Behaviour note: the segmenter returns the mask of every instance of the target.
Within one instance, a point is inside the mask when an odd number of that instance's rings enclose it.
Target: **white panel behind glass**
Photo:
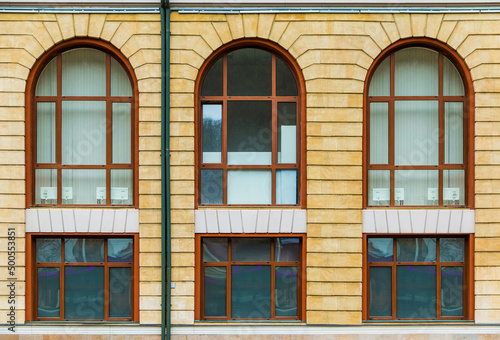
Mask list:
[[[228,204],[271,204],[272,187],[272,175],[271,171],[263,170],[265,171],[257,170],[229,170],[227,173],[227,186]]]

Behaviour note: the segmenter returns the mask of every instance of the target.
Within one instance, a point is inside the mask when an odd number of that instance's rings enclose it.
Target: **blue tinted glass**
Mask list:
[[[463,267],[441,267],[441,312],[442,316],[463,316]]]
[[[204,284],[204,315],[207,317],[225,317],[227,312],[226,309],[226,271],[226,267],[205,267]]]
[[[60,315],[60,275],[59,268],[38,268],[38,273],[37,282],[38,288],[37,293],[38,297],[37,310],[38,317],[59,317]]]
[[[371,267],[370,270],[369,300],[370,316],[380,317],[387,316],[392,316],[392,269],[389,267]]]
[[[231,268],[231,276],[232,280],[231,291],[231,300],[232,318],[251,319],[266,319],[271,317],[271,266],[255,266],[233,265]]]
[[[393,238],[368,238],[368,262],[393,262]]]
[[[64,319],[100,320],[104,319],[104,268],[95,266],[65,266],[64,285],[64,305]]]
[[[431,265],[427,266],[414,266],[406,265],[397,267],[397,280],[396,284],[397,306],[397,318],[436,318],[436,267]]]
[[[276,267],[275,278],[275,315],[278,317],[297,317],[297,281],[298,283],[297,267]]]
[[[131,318],[131,291],[132,287],[131,274],[131,268],[109,268],[109,316],[114,317]]]

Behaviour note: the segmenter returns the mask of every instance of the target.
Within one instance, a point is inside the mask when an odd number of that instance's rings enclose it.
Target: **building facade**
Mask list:
[[[286,8],[281,2],[251,7],[172,2],[164,28],[158,3],[100,5],[41,8],[27,14],[26,7],[5,7],[0,15],[1,163],[0,182],[2,255],[0,303],[1,334],[94,336],[159,337],[163,328],[181,340],[201,335],[232,338],[235,334],[267,337],[288,336],[337,338],[371,336],[496,336],[500,331],[500,209],[496,200],[500,190],[499,94],[500,7],[457,3],[422,8],[409,3],[399,7],[343,7],[334,3]],[[162,75],[168,82],[168,101],[162,102]],[[167,157],[168,174],[162,171],[162,157]],[[14,309],[15,333],[8,329]],[[168,289],[172,305],[162,302]],[[162,51],[162,30],[169,33]],[[164,268],[167,254],[172,268]],[[163,232],[168,227],[169,243]]]

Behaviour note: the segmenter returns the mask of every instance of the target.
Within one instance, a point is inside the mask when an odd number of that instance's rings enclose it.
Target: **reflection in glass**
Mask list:
[[[370,103],[370,164],[388,164],[389,150],[389,115],[388,113],[389,107],[388,103]]]
[[[203,163],[221,163],[222,133],[222,105],[218,104],[203,104],[203,133],[202,135]]]
[[[368,197],[369,205],[390,205],[390,170],[368,170],[368,186],[369,184],[368,193]]]
[[[463,316],[463,267],[441,267],[441,316]]]
[[[368,262],[393,262],[393,238],[368,238]]]
[[[271,267],[262,265],[254,266],[248,265],[233,265],[231,268],[231,302],[232,318],[251,319],[271,318]]]
[[[200,182],[201,182],[200,188],[201,204],[223,204],[223,170],[217,170],[207,169],[205,170],[201,170]]]
[[[131,103],[112,103],[112,163],[131,163],[131,140],[132,136],[131,127]]]
[[[90,320],[95,319],[100,320],[104,319],[104,267],[92,266],[65,266],[64,285],[64,319],[77,319]]]
[[[55,262],[61,262],[61,239],[55,238],[36,238],[36,262],[40,263]]]
[[[272,172],[269,170],[228,170],[227,175],[227,186],[228,204],[271,204],[272,182]]]
[[[438,96],[439,77],[438,66],[438,52],[429,49],[418,47],[401,49],[395,53],[395,96]]]
[[[78,48],[67,51],[62,54],[62,96],[106,96],[106,54],[98,50],[86,48]]]
[[[294,205],[298,203],[298,170],[276,170],[276,204],[289,204]]]
[[[276,317],[297,317],[297,299],[298,293],[297,289],[298,283],[297,267],[277,267],[275,269],[275,313]]]
[[[37,114],[36,118],[37,124],[37,143],[36,147],[37,163],[55,163],[56,151],[56,112],[55,114],[56,107],[54,102],[37,102]]]
[[[205,267],[204,276],[204,317],[225,317],[227,313],[226,308],[226,286],[227,278],[226,267]]]
[[[271,53],[263,50],[252,48],[243,48],[228,53],[227,58],[227,87],[229,96],[269,96],[272,94],[271,90],[272,76]]]
[[[295,79],[289,67],[278,57],[276,57],[276,92],[277,96],[298,96],[297,85]]]
[[[203,96],[223,96],[223,58],[220,58],[213,64],[205,77],[202,87],[201,94]]]
[[[296,129],[296,103],[278,103],[278,143],[278,163],[296,163],[297,146],[296,137],[297,132]]]
[[[37,273],[37,312],[37,316],[41,318],[48,317],[60,317],[60,269],[57,267],[52,267],[50,268],[38,268]]]
[[[231,238],[231,257],[232,261],[250,262],[271,261],[271,238]]]
[[[370,279],[369,292],[369,299],[370,317],[385,317],[392,316],[392,268],[388,267],[370,267],[369,272]]]
[[[407,265],[409,266],[398,266],[396,278],[397,318],[436,318],[436,267],[431,265],[427,266]]]
[[[105,188],[106,184],[106,170],[96,169],[62,169],[62,187],[72,187],[72,199],[64,200],[61,202],[64,204],[95,204],[99,201],[96,196],[97,188]]]
[[[396,260],[399,262],[436,262],[436,238],[397,238],[397,256]]]
[[[109,268],[109,317],[114,318],[112,317],[131,318],[131,293],[132,287],[131,272],[131,268],[113,268]]]
[[[228,260],[228,238],[203,238],[202,242],[203,252],[203,262],[223,262]]]
[[[395,170],[395,187],[404,189],[404,205],[439,205],[439,193],[438,189],[439,179],[439,170]]]
[[[285,238],[275,238],[275,247],[274,251],[275,261],[280,262],[296,262],[300,261],[300,238],[287,237]]]
[[[465,256],[465,242],[464,238],[440,238],[440,261],[445,262],[464,262]]]
[[[133,262],[133,238],[111,238],[107,240],[107,262],[123,262],[128,263]]]
[[[104,262],[104,239],[88,238],[64,238],[65,247],[65,251],[64,255],[65,259],[65,262],[76,262],[80,263],[99,262]]]

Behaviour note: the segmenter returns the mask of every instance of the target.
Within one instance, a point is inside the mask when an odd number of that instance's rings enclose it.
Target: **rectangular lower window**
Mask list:
[[[202,237],[200,241],[201,251],[201,266],[199,270],[201,281],[201,303],[200,314],[202,320],[298,320],[302,319],[301,307],[303,303],[301,290],[303,286],[302,263],[303,236],[297,237],[291,237]]]
[[[54,237],[46,235],[34,238],[33,244],[35,256],[34,271],[37,277],[34,281],[35,293],[34,320],[62,320],[123,321],[132,320],[134,303],[133,289],[134,283],[134,264],[135,260],[134,245],[134,236],[126,236],[118,238],[103,238],[88,236]]]
[[[384,236],[367,238],[366,269],[367,282],[366,280],[367,319],[378,320],[428,320],[469,319],[468,306],[468,298],[472,288],[467,286],[469,271],[468,264],[470,256],[469,237],[461,235],[446,237],[434,237],[430,234],[419,237],[392,237]]]

